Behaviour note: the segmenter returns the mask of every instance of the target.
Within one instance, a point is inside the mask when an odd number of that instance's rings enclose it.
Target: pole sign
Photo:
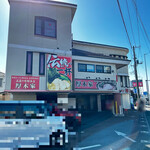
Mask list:
[[[143,81],[142,80],[138,80],[138,83],[139,87],[143,87]],[[136,80],[132,80],[132,85],[133,87],[137,87],[137,85]]]
[[[60,91],[71,90],[72,76],[72,58],[70,57],[63,56],[59,56],[55,55],[47,54],[46,59],[47,57],[47,90],[53,90]]]
[[[145,96],[149,94],[147,92],[143,92],[143,96],[144,94]]]
[[[134,88],[134,94],[137,94],[137,90],[138,89]]]

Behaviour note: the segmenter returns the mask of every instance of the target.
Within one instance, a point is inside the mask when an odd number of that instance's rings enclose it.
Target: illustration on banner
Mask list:
[[[71,57],[59,56],[55,55],[47,54],[47,89],[50,90],[71,90],[72,73],[72,61]]]

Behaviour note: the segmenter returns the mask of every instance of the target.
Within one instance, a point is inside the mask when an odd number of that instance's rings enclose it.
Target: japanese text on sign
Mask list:
[[[11,76],[11,89],[14,90],[39,90],[39,77],[31,76]]]
[[[71,57],[61,56],[54,55],[48,54],[47,55],[47,89],[50,90],[71,90],[72,74],[72,61]]]

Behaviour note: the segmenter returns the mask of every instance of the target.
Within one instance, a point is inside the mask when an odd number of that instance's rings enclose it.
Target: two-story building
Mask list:
[[[71,25],[76,11],[77,5],[67,3],[43,0],[9,0],[10,6],[9,36],[8,39],[7,62],[6,69],[6,92],[13,93],[13,100],[45,100],[50,103],[54,102],[64,108],[76,108],[83,111],[85,110],[98,111],[115,108],[114,112],[118,113],[122,102],[124,92],[121,91],[125,89],[126,93],[128,93],[126,89],[129,86],[120,86],[123,79],[125,84],[128,82],[128,68],[129,60],[127,59],[128,49],[120,47],[106,45],[86,42],[76,41],[72,39]]]
[[[73,83],[74,87],[73,88],[73,93],[70,95],[74,95],[76,97],[76,101],[78,109],[85,110],[95,110],[99,111],[112,109],[112,107],[116,105],[115,102],[117,102],[118,108],[118,113],[120,108],[120,106],[126,106],[122,104],[124,104],[124,95],[122,95],[126,93],[128,95],[125,99],[125,101],[129,100],[129,90],[128,91],[129,86],[128,77],[128,68],[129,60],[127,59],[128,49],[126,48],[113,46],[94,43],[85,42],[81,41],[73,41],[72,57],[73,69],[73,79],[74,77]],[[125,86],[122,87],[120,81],[120,75],[124,75],[125,81]],[[125,73],[123,74],[118,74],[122,72],[121,71]],[[123,89],[126,92],[122,92]]]

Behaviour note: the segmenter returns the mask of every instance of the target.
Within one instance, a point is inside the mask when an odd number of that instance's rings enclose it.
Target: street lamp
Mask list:
[[[146,55],[149,54],[150,54],[150,53],[145,53],[147,54],[144,54],[145,68],[146,76],[146,85],[147,91],[148,99],[149,101],[149,90],[148,77],[147,68],[146,59]]]

